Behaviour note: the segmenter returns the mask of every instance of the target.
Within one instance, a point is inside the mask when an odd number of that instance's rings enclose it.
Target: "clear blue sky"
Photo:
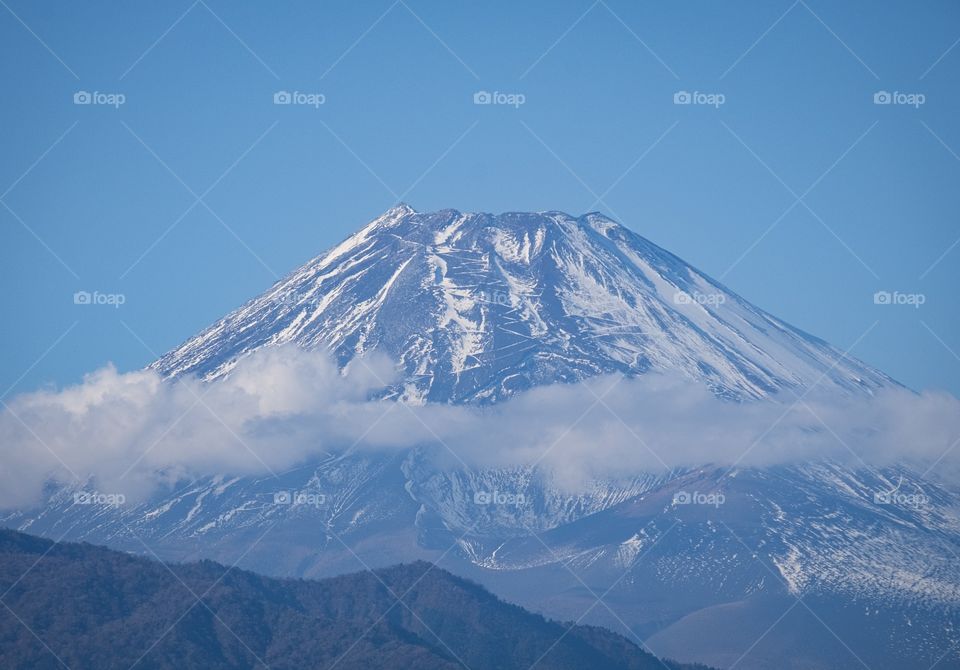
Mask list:
[[[639,2],[631,0],[436,2],[421,0],[88,2],[5,0],[0,4],[0,138],[0,269],[2,273],[0,394],[71,382],[111,360],[123,371],[138,368],[169,349],[391,206],[400,196],[420,211],[449,207],[469,211],[600,210],[701,268],[765,309],[844,348],[914,388],[960,389],[960,296],[960,174],[960,5],[950,0],[927,2]],[[123,307],[73,305],[73,293],[82,290],[124,294]],[[324,94],[324,105],[274,105],[277,90]],[[523,94],[523,106],[473,104],[477,90]],[[873,304],[878,290],[924,295],[923,306]],[[673,104],[677,91],[723,94],[722,106]],[[122,106],[73,104],[80,90],[126,96]],[[924,95],[923,105],[873,104],[877,90]]]

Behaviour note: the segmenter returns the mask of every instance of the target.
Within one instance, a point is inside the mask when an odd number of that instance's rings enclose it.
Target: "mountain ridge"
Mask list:
[[[480,586],[424,561],[315,581],[271,578],[210,562],[167,565],[88,544],[61,544],[13,531],[0,530],[0,581],[7,610],[17,616],[0,616],[0,663],[7,668],[69,667],[79,669],[144,667],[181,669],[246,668],[265,664],[273,668],[327,667],[358,668],[416,667],[432,670],[472,667],[561,670],[596,666],[614,670],[709,670],[704,666],[683,665],[658,659],[623,637],[599,628],[554,622],[498,599]],[[68,601],[72,608],[56,607]]]

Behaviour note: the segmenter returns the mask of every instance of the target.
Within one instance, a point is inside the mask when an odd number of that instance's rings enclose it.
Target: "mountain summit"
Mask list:
[[[396,392],[413,401],[490,402],[541,384],[577,381],[603,373],[677,372],[706,384],[719,396],[736,399],[769,397],[784,389],[805,389],[817,383],[850,392],[868,392],[895,382],[879,372],[761,310],[684,261],[601,214],[591,213],[576,217],[560,212],[485,214],[444,210],[422,214],[400,203],[335,247],[311,260],[266,291],[161,358],[152,367],[168,377],[193,373],[209,380],[227,373],[240,357],[263,346],[292,342],[308,348],[328,347],[343,366],[357,355],[374,349],[387,354],[401,365],[405,378]]]

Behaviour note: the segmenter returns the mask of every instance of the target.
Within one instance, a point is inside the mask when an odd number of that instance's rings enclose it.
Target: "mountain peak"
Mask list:
[[[381,217],[388,217],[404,216],[410,214],[416,214],[418,211],[405,202],[401,201],[389,208]]]
[[[893,380],[764,312],[688,264],[597,211],[577,217],[561,212],[463,213],[454,209],[422,213],[401,202],[340,244],[300,268],[262,294],[152,365],[166,376],[195,373],[210,379],[227,373],[241,357],[263,346],[288,342],[331,350],[342,366],[358,355],[375,349],[391,356],[405,373],[395,393],[412,401],[491,402],[544,383],[570,382],[608,373],[676,372],[703,383],[721,397],[740,399],[772,396],[782,389],[808,388],[819,380],[847,392],[871,392]]]
[[[407,217],[415,217],[422,223],[430,221],[436,222],[445,218],[448,219],[463,218],[466,223],[485,223],[489,225],[497,225],[509,220],[541,220],[545,222],[560,220],[574,222],[597,222],[620,226],[621,224],[599,211],[593,211],[577,216],[561,210],[548,210],[535,212],[519,211],[510,211],[497,214],[484,211],[466,212],[453,208],[447,208],[430,212],[420,212],[405,202],[399,202],[388,209],[371,223],[383,220],[395,220]]]

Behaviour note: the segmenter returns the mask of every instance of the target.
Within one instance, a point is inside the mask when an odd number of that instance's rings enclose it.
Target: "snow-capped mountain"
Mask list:
[[[218,476],[183,482],[142,503],[121,507],[76,506],[73,489],[53,489],[45,507],[8,514],[0,520],[27,532],[99,542],[141,553],[146,545],[167,560],[208,557],[277,575],[320,576],[425,557],[481,582],[499,595],[559,619],[601,623],[646,643],[661,655],[737,668],[960,667],[960,532],[960,493],[903,468],[876,469],[823,462],[730,470],[709,465],[591,483],[575,495],[556,488],[534,468],[469,471],[438,467],[418,449],[392,454],[333,454],[276,477]],[[788,402],[812,387],[846,395],[872,394],[896,381],[768,314],[668,252],[600,214],[418,212],[400,204],[150,366],[170,379],[192,374],[208,380],[228,375],[238,360],[259,348],[288,342],[332,351],[341,366],[370,351],[386,353],[403,371],[391,395],[406,403],[495,404],[534,386],[575,381],[606,373],[680,373],[732,402]],[[296,492],[316,494],[299,503]]]
[[[867,394],[893,380],[757,308],[675,256],[596,212],[575,218],[563,213],[468,214],[450,210],[422,214],[400,204],[153,364],[165,376],[197,374],[209,379],[225,373],[245,354],[266,345],[294,342],[304,347],[329,347],[343,365],[359,353],[377,349],[400,363],[407,374],[402,394],[408,399],[445,402],[496,401],[536,385],[575,381],[603,373],[639,374],[649,371],[677,371],[707,384],[719,395],[734,398],[758,398],[815,384]]]

